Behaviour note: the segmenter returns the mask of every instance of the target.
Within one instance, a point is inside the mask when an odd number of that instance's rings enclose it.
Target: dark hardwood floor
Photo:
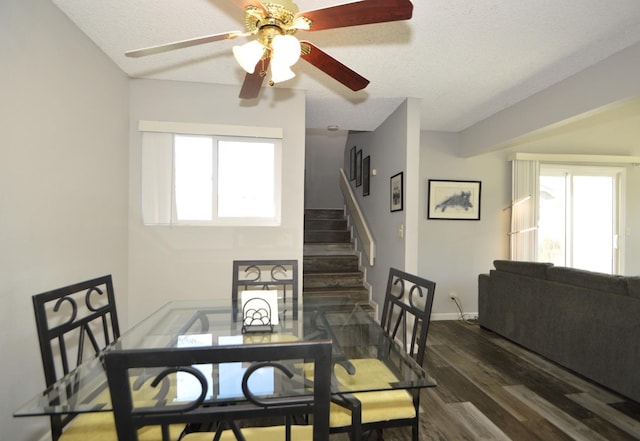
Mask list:
[[[640,440],[640,404],[631,402],[580,377],[539,356],[530,352],[475,324],[459,321],[433,321],[429,331],[427,357],[425,364],[426,371],[437,381],[438,387],[421,391],[421,417],[420,440],[510,440],[519,441],[538,440],[543,441],[566,440]],[[384,431],[385,441],[410,440],[410,430],[393,429]]]

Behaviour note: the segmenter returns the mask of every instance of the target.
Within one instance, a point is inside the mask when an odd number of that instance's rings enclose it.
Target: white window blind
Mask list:
[[[535,261],[537,257],[537,203],[539,183],[539,162],[535,160],[512,160],[512,195],[511,214],[510,249],[510,260]]]
[[[142,140],[142,215],[144,224],[167,225],[171,224],[172,198],[173,142],[173,135],[168,133],[144,132]]]

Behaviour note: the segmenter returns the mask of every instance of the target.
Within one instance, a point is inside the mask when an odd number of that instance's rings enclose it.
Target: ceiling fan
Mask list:
[[[291,0],[229,0],[244,10],[245,32],[236,31],[199,37],[131,51],[124,53],[129,57],[140,57],[227,39],[256,36],[257,38],[241,46],[234,46],[233,50],[235,58],[247,73],[239,95],[243,99],[256,98],[269,68],[271,72],[270,85],[291,79],[295,76],[291,68],[300,57],[353,91],[361,90],[369,84],[368,80],[308,41],[299,41],[293,35],[298,31],[316,31],[344,27],[411,19],[413,6],[409,0],[363,0],[299,13],[299,7]]]

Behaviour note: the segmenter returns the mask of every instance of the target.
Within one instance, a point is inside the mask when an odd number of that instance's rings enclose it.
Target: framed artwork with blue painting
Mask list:
[[[428,183],[428,219],[463,220],[480,220],[481,188],[481,181],[439,180],[430,179]]]

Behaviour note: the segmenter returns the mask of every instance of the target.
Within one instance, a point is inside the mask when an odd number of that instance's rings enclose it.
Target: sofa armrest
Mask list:
[[[490,302],[489,298],[490,274],[484,273],[478,275],[478,318],[480,326],[486,327],[490,312],[489,307]]]

